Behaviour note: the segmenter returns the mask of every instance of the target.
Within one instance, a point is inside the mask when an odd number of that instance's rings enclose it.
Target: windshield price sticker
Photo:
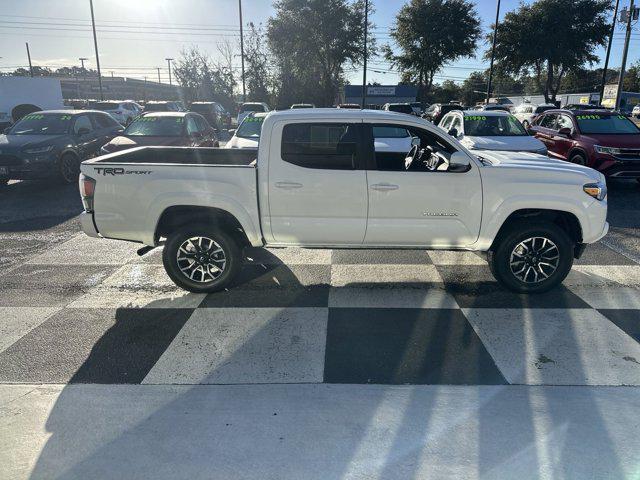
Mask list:
[[[465,120],[476,121],[486,121],[487,117],[485,116],[465,116],[464,118]]]
[[[578,120],[601,120],[602,118],[602,116],[598,115],[577,115],[576,118]]]
[[[182,118],[177,118],[176,121],[176,123],[183,123],[184,121],[184,119]]]
[[[141,118],[140,118],[136,121],[145,122],[155,122],[157,119],[157,117],[143,117]]]
[[[44,118],[44,115],[42,114],[29,114],[24,117],[24,119],[29,120],[39,120]]]
[[[623,115],[618,115],[617,118],[620,119],[624,120],[627,118]]]
[[[245,119],[245,122],[249,123],[253,122],[262,123],[263,119],[264,118],[255,118],[249,117]]]

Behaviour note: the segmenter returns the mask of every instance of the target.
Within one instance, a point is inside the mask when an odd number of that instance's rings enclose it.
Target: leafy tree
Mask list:
[[[637,60],[632,66],[628,68],[625,74],[623,82],[623,91],[634,92],[640,92],[640,60]]]
[[[397,53],[389,44],[383,48],[384,55],[400,72],[403,81],[417,84],[419,88],[419,96],[422,100],[431,89],[434,77],[446,64],[460,58],[473,55],[481,31],[477,13],[473,4],[467,0],[410,0],[397,14],[394,26],[391,31],[391,35],[398,47]]]
[[[55,76],[76,77],[84,77],[82,76],[91,77],[97,77],[97,70],[83,68],[76,66],[71,67],[62,67],[55,70]]]
[[[245,44],[245,75],[248,98],[254,101],[265,102],[273,106],[275,99],[275,88],[276,82],[274,77],[275,73],[270,60],[271,54],[268,47],[265,33],[261,27],[256,27],[253,23],[249,23],[249,30],[246,37]]]
[[[538,0],[531,4],[521,4],[517,10],[507,13],[498,28],[496,43],[496,56],[497,66],[505,72],[520,75],[532,75],[538,91],[542,91],[547,102],[554,102],[563,78],[569,72],[598,61],[598,57],[593,53],[596,47],[605,45],[610,26],[607,17],[610,7],[610,0]],[[484,56],[489,57],[491,53],[490,48]],[[489,34],[487,39],[491,42],[493,34]]]
[[[41,76],[49,76],[53,75],[53,71],[50,68],[46,67],[37,66],[33,66],[33,73],[34,77]],[[19,68],[15,70],[9,75],[16,76],[30,76],[30,72],[29,68]]]
[[[278,104],[284,106],[301,101],[312,102],[318,105],[328,106],[333,104],[338,96],[339,90],[345,82],[344,71],[345,66],[359,64],[363,58],[364,20],[364,0],[349,1],[345,0],[278,0],[274,2],[275,15],[268,20],[267,33],[270,48],[273,53],[278,70],[278,81],[280,85]],[[370,52],[375,50],[375,42],[371,39]]]

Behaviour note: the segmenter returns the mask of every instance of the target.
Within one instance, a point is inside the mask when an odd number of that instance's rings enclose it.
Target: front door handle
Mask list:
[[[378,183],[380,184],[375,184],[371,185],[371,189],[379,191],[390,191],[399,189],[399,186],[394,184],[384,183]]]
[[[292,182],[276,182],[275,185],[277,188],[286,189],[297,189],[302,187],[304,186],[300,183]]]

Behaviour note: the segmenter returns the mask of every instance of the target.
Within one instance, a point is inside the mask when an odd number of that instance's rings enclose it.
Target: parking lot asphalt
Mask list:
[[[179,449],[180,462],[193,468],[188,478],[230,478],[236,457],[219,443],[229,428],[231,445],[255,449],[255,460],[238,478],[317,478],[321,456],[311,455],[308,435],[321,436],[318,422],[329,425],[317,451],[337,459],[322,478],[404,478],[430,471],[434,478],[553,478],[567,463],[577,466],[562,478],[626,477],[636,466],[638,411],[640,393],[640,325],[640,185],[623,181],[609,183],[609,236],[589,248],[561,287],[541,296],[510,294],[495,283],[481,253],[365,250],[246,249],[243,275],[232,290],[209,295],[188,294],[175,287],[163,272],[160,248],[139,258],[136,244],[87,238],[79,230],[77,216],[82,210],[76,187],[14,181],[0,191],[0,466],[0,478],[151,478],[176,478],[168,465],[151,461],[163,451],[155,434],[175,427],[179,437],[165,441]],[[133,463],[136,470],[108,470],[101,455],[129,463],[136,447],[146,452]],[[204,421],[194,435],[192,456],[186,452],[184,427]],[[292,470],[281,469],[272,460],[289,451]],[[595,452],[588,460],[575,453],[579,447]],[[342,441],[349,450],[343,459],[334,448]],[[496,436],[500,432],[516,440],[509,446]],[[379,446],[386,455],[384,462],[372,455]],[[437,433],[460,439],[456,447]],[[269,417],[280,415],[281,423],[268,426]],[[503,411],[506,418],[488,418]],[[269,475],[259,476],[263,465]]]

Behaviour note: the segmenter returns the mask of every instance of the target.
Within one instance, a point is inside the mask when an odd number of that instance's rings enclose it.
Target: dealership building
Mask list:
[[[387,103],[402,103],[415,102],[417,97],[418,91],[417,86],[401,85],[367,85],[366,90],[366,98],[365,103],[370,106],[379,107]],[[344,103],[353,103],[362,104],[362,85],[348,85],[344,87]]]

